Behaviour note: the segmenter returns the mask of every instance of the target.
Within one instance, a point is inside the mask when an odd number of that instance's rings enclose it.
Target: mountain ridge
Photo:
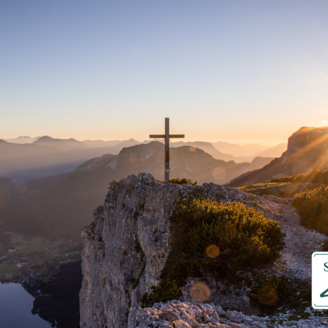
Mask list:
[[[245,173],[229,182],[231,186],[238,186],[247,183],[257,183],[264,182],[271,179],[289,175],[293,175],[306,172],[316,167],[320,169],[324,169],[328,167],[328,127],[315,128],[309,127],[302,127],[291,135],[288,139],[288,148],[280,157],[275,159],[261,169]]]
[[[151,172],[157,179],[162,180],[164,175],[164,145],[156,140],[149,144],[142,144],[122,149],[119,155],[108,154],[86,161],[78,166],[74,171],[53,176],[30,180],[25,182],[15,183],[13,191],[17,197],[16,207],[22,209],[23,213],[16,215],[11,215],[13,208],[8,208],[2,212],[2,216],[6,217],[10,215],[14,218],[8,222],[2,228],[20,233],[39,234],[49,239],[55,239],[59,238],[79,240],[80,228],[89,223],[91,213],[98,204],[102,196],[106,191],[110,182],[114,179],[120,179],[129,174],[137,174],[141,171]],[[178,177],[185,177],[195,180],[200,184],[204,182],[214,182],[225,183],[244,172],[254,168],[251,163],[238,164],[233,162],[226,162],[215,159],[210,155],[199,149],[191,151],[189,146],[183,146],[175,149],[171,148],[171,178]]]

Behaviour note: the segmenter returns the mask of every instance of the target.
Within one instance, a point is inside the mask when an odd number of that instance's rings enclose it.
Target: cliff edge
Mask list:
[[[258,315],[258,309],[251,304],[248,296],[249,288],[258,282],[260,275],[267,274],[285,275],[292,280],[299,279],[309,282],[311,275],[311,252],[320,250],[326,238],[325,236],[300,226],[298,217],[291,206],[273,202],[270,197],[252,195],[230,187],[224,187],[211,183],[205,183],[201,186],[195,185],[164,184],[157,182],[148,172],[137,176],[131,175],[119,181],[112,181],[103,206],[99,206],[94,212],[94,221],[82,230],[83,243],[82,266],[83,281],[80,293],[80,327],[95,328],[105,327],[110,328],[117,328],[138,326],[141,302],[141,297],[146,293],[150,293],[151,287],[160,285],[160,275],[171,253],[172,232],[170,218],[181,201],[189,198],[202,197],[221,203],[236,201],[260,211],[268,218],[279,222],[282,233],[286,234],[284,240],[286,244],[279,252],[280,256],[274,263],[261,269],[245,270],[245,283],[235,286],[225,281],[216,280],[209,277],[206,281],[211,293],[207,301],[231,310],[235,310]],[[180,287],[185,291],[181,299],[185,303],[193,300],[190,294],[191,286],[203,279],[188,278],[185,285]]]
[[[219,185],[205,183],[201,186],[170,184],[156,184],[154,177],[146,172],[137,176],[131,175],[119,181],[112,181],[103,206],[99,206],[94,212],[94,221],[82,230],[83,249],[82,258],[82,265],[83,281],[80,296],[81,327],[126,327],[131,317],[141,304],[140,299],[143,294],[150,291],[150,286],[159,284],[159,277],[170,251],[170,242],[169,220],[177,203],[181,200],[189,197],[193,198],[193,192],[197,191],[212,199],[227,202],[233,200],[240,200],[242,192],[231,188],[223,188]]]

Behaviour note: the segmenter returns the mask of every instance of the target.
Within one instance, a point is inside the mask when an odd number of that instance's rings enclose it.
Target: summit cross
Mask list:
[[[149,138],[161,138],[161,139],[165,138],[165,181],[168,181],[169,179],[170,165],[169,146],[169,139],[172,138],[183,138],[186,136],[183,134],[169,134],[169,118],[165,118],[165,134],[161,135],[149,135]]]

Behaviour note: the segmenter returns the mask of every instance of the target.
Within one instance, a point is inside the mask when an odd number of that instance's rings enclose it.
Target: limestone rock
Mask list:
[[[238,312],[234,311],[227,311],[225,314],[226,318],[230,320],[231,321],[238,323],[240,323],[245,319],[244,315]]]
[[[137,176],[131,175],[119,181],[113,181],[108,192],[103,206],[99,206],[94,212],[94,221],[82,230],[83,249],[82,260],[83,283],[80,293],[80,301],[81,327],[96,328],[105,326],[121,328],[126,327],[134,313],[141,304],[140,299],[143,294],[150,291],[150,287],[159,284],[159,277],[170,251],[170,242],[169,219],[177,203],[183,198],[193,197],[193,193],[197,192],[210,198],[224,203],[230,201],[246,199],[254,200],[256,197],[232,188],[223,188],[212,183],[206,183],[200,186],[169,184],[157,184],[152,175],[145,172]],[[208,313],[209,318],[213,315]]]
[[[324,235],[305,229],[299,225],[299,219],[291,207],[229,187],[225,188],[211,183],[206,183],[201,186],[197,185],[158,184],[150,174],[144,173],[137,176],[131,175],[121,180],[112,182],[104,203],[94,211],[94,221],[83,229],[82,234],[83,243],[82,264],[83,281],[80,293],[80,326],[86,328],[118,328],[151,327],[172,327],[175,322],[183,321],[186,327],[232,327],[245,326],[245,322],[249,322],[260,327],[264,323],[257,317],[246,317],[243,324],[243,313],[228,310],[246,311],[247,303],[247,289],[238,290],[239,297],[230,291],[224,298],[214,292],[211,297],[215,305],[196,303],[190,299],[186,299],[188,292],[181,298],[184,302],[176,301],[155,304],[152,308],[141,310],[141,296],[150,291],[150,287],[160,283],[159,277],[170,251],[170,224],[169,219],[179,201],[184,197],[192,197],[195,193],[223,203],[234,201],[240,201],[264,213],[267,217],[279,221],[282,231],[287,234],[285,238],[286,246],[281,252],[281,256],[270,270],[279,275],[285,274],[302,279],[309,279],[311,271],[311,253],[327,239]],[[170,319],[165,313],[172,313]]]

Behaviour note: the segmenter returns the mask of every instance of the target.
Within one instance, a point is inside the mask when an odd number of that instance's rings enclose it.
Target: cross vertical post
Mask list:
[[[169,118],[165,118],[165,134],[163,135],[149,135],[149,138],[161,138],[161,139],[165,138],[165,149],[164,168],[164,173],[165,181],[168,181],[169,179],[170,165],[169,146],[169,139],[172,138],[182,138],[186,137],[182,134],[175,134],[170,135],[169,132]]]
[[[165,168],[164,166],[165,172],[165,181],[168,181],[169,179],[170,166],[169,149],[169,118],[165,118]]]

